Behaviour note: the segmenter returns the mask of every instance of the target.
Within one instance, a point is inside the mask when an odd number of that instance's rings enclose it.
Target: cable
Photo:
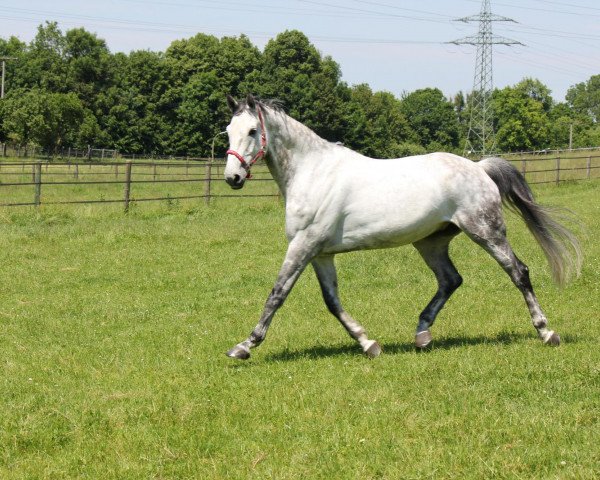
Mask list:
[[[350,7],[327,3],[323,3],[322,1],[308,0],[296,0],[302,3],[321,6],[327,6],[339,9],[343,11],[351,11],[359,13],[368,13],[372,14],[375,13],[383,15],[387,17],[399,18],[437,23],[441,23],[446,24],[447,22],[445,21],[427,18],[417,17],[390,13],[380,12],[375,12],[371,10],[368,10]]]
[[[596,11],[600,11],[600,8],[596,7],[585,6],[571,3],[560,2],[545,0],[535,0],[533,1],[538,1],[540,3],[549,4],[553,4],[561,6],[571,7],[583,9]]]
[[[366,15],[346,14],[330,10],[313,10],[293,8],[289,9],[278,6],[259,4],[253,4],[234,2],[226,2],[215,0],[197,0],[201,3],[215,4],[219,6],[209,6],[203,5],[202,8],[206,9],[231,11],[232,7],[236,7],[239,11],[256,13],[258,8],[262,14],[278,15],[285,14],[309,16],[313,17],[316,15],[331,17],[362,18]],[[172,7],[198,8],[197,4],[163,1],[131,0],[121,0],[128,3],[148,5],[148,4]],[[387,18],[387,15],[381,14],[371,14],[368,18]]]
[[[407,11],[437,16],[450,20],[455,17],[443,14],[435,12],[412,9],[403,7],[399,7],[395,5],[386,4],[377,2],[362,0],[351,0],[355,2],[353,3],[358,3],[379,6],[390,8],[397,10]]]
[[[135,23],[121,20],[107,19],[97,19],[102,23],[88,23],[88,25],[98,25],[108,29],[127,30],[156,33],[181,33],[183,32],[196,33],[200,30],[207,31],[211,31],[216,33],[229,32],[238,35],[241,33],[237,30],[194,26],[172,25],[177,29],[170,29],[168,24],[157,24],[149,22],[141,22],[141,25],[148,25],[147,27],[137,26]],[[392,45],[442,45],[442,42],[430,41],[406,40],[387,39],[344,37],[332,37],[326,36],[305,34],[312,40],[333,43],[385,44]],[[246,34],[254,37],[263,38],[272,38],[278,33],[268,32],[263,32],[247,31]],[[14,20],[39,21],[31,17],[20,17],[0,15],[1,19]],[[60,21],[61,24],[80,26],[80,23],[72,21]],[[68,15],[68,18],[78,19],[78,17],[74,15]],[[114,22],[118,25],[111,25],[110,22]]]
[[[584,17],[588,18],[591,17],[600,17],[600,14],[593,14],[577,13],[569,11],[560,11],[556,10],[524,6],[520,5],[501,3],[495,2],[494,5],[525,10],[536,11],[558,14],[563,14]],[[480,3],[480,0],[466,0],[471,2]]]

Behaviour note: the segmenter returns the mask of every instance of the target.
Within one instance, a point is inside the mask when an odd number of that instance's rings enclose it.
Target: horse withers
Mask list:
[[[251,166],[260,158],[264,159],[285,200],[285,228],[289,245],[281,268],[258,323],[248,338],[234,346],[226,355],[239,359],[249,359],[251,350],[263,341],[275,313],[281,306],[305,267],[311,263],[316,273],[326,306],[370,358],[381,353],[380,345],[368,337],[364,328],[345,311],[340,303],[334,257],[338,253],[413,244],[437,279],[438,291],[419,316],[415,337],[415,347],[424,349],[433,341],[430,329],[437,315],[451,295],[463,282],[449,256],[449,243],[461,231],[482,247],[500,264],[523,295],[539,337],[547,345],[560,345],[559,335],[550,328],[532,288],[527,266],[516,257],[507,239],[502,210],[503,202],[520,215],[544,252],[556,283],[563,285],[573,273],[579,274],[582,256],[578,241],[572,232],[552,218],[550,209],[537,204],[525,179],[508,161],[498,158],[490,158],[477,162],[449,153],[435,153],[389,160],[371,159],[340,145],[326,141],[302,124],[287,115],[277,101],[260,101],[249,95],[243,102],[227,97],[233,116],[227,128],[230,146],[224,173],[226,182],[234,189],[242,188],[250,175]]]

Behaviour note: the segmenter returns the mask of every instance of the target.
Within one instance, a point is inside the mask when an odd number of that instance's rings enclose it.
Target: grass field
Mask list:
[[[324,308],[313,271],[306,271],[276,318],[266,341],[246,364],[230,360],[223,353],[247,335],[256,323],[285,251],[282,204],[274,199],[220,199],[206,207],[199,201],[134,205],[128,216],[109,206],[83,206],[0,209],[0,356],[0,478],[181,479],[309,478],[324,479],[479,479],[484,478],[595,479],[600,477],[600,242],[600,182],[594,181],[535,189],[542,202],[570,207],[588,228],[583,243],[586,256],[582,276],[563,291],[553,286],[542,254],[521,222],[509,215],[509,236],[518,255],[529,264],[535,288],[552,326],[564,339],[560,348],[545,348],[537,338],[521,296],[491,258],[461,235],[453,242],[452,254],[465,282],[440,315],[432,331],[436,342],[432,352],[418,354],[411,347],[417,315],[435,290],[435,281],[412,247],[338,256],[341,297],[347,308],[383,346],[384,354],[369,361]]]

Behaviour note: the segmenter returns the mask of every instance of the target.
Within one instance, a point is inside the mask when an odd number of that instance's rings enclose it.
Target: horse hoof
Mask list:
[[[377,341],[371,341],[368,343],[368,347],[364,350],[364,352],[370,359],[375,358],[381,354],[382,350],[381,346],[379,345]]]
[[[420,350],[423,350],[430,346],[433,339],[431,334],[429,330],[423,330],[425,331],[418,332],[415,337],[415,347]]]
[[[544,344],[551,346],[559,346],[560,344],[560,338],[558,334],[553,331],[549,331],[546,335],[544,339]]]
[[[225,354],[229,357],[241,360],[246,360],[251,357],[250,356],[250,352],[248,348],[244,346],[240,345],[236,345]]]

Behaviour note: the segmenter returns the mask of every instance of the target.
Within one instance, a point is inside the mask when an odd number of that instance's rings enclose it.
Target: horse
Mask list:
[[[366,157],[338,143],[329,142],[298,121],[287,115],[278,101],[258,99],[251,95],[239,101],[228,95],[227,102],[233,116],[226,129],[229,139],[224,177],[231,189],[241,189],[250,177],[252,164],[263,158],[285,201],[285,231],[288,241],[287,252],[273,288],[269,295],[258,323],[249,336],[226,353],[229,357],[242,360],[250,358],[250,350],[262,343],[276,311],[280,308],[304,269],[310,262],[317,276],[326,306],[370,358],[378,357],[382,350],[378,342],[368,338],[366,330],[344,310],[340,301],[334,255],[364,249],[386,248],[412,244],[437,278],[437,292],[419,316],[414,341],[415,349],[422,350],[431,346],[433,338],[430,330],[438,314],[453,293],[462,283],[462,278],[449,257],[449,243],[462,231],[497,261],[523,295],[534,327],[543,343],[552,346],[560,345],[560,336],[551,329],[534,293],[527,266],[516,257],[507,239],[502,209],[504,204],[520,215],[547,258],[554,280],[561,286],[574,274],[579,275],[582,259],[580,246],[574,233],[556,220],[553,210],[536,202],[529,186],[521,173],[506,160],[494,157],[477,162],[449,153],[434,153],[394,159],[374,159]]]

